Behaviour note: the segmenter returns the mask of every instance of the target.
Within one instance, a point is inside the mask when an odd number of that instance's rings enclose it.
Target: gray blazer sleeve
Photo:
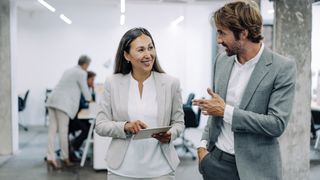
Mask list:
[[[176,139],[182,132],[184,128],[184,114],[182,106],[181,90],[179,81],[178,80],[173,83],[173,91],[172,96],[173,100],[170,124],[173,127],[169,130],[171,133],[171,139],[172,141]]]
[[[99,104],[99,110],[96,119],[96,132],[101,136],[105,136],[125,139],[126,135],[124,131],[124,124],[127,122],[123,121],[119,122],[113,121],[112,117],[111,98],[111,83],[109,79],[107,79],[105,83],[105,88],[103,96]]]
[[[296,68],[294,61],[286,61],[281,68],[276,78],[274,83],[274,87],[272,90],[268,105],[267,114],[260,114],[249,111],[243,110],[238,108],[234,108],[232,126],[232,131],[237,132],[252,133],[259,134],[272,137],[279,137],[284,131],[290,117],[294,95],[295,90]]]
[[[81,72],[81,75],[79,76],[78,83],[82,93],[84,96],[86,100],[86,101],[90,101],[92,98],[87,82],[87,72],[83,71],[85,72]]]

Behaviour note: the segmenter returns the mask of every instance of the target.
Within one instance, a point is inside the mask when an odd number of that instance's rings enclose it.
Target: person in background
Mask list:
[[[88,120],[84,119],[79,120],[76,116],[75,119],[71,120],[69,124],[69,133],[74,132],[80,130],[80,134],[73,139],[70,144],[70,160],[76,162],[80,160],[80,148],[87,137],[89,132],[90,127],[90,123]],[[94,82],[96,75],[97,74],[91,71],[88,71],[87,83],[92,97],[92,101],[95,101]],[[82,109],[88,109],[89,107],[89,101],[86,101],[86,100],[83,94],[81,93],[80,103],[78,112]]]
[[[182,104],[180,84],[178,80],[164,73],[160,66],[157,56],[154,42],[150,33],[145,28],[135,28],[126,32],[122,38],[118,47],[115,62],[115,68],[114,75],[106,79],[104,96],[100,103],[100,109],[97,116],[96,123],[96,131],[99,135],[104,136],[113,137],[107,153],[106,158],[108,169],[108,180],[135,180],[133,179],[164,180],[175,179],[175,171],[179,163],[179,159],[172,143],[180,134],[184,128],[184,116]],[[171,126],[170,130],[164,133],[155,134],[152,138],[137,140],[132,140],[132,135],[138,133],[141,129],[157,127],[160,126]]]
[[[198,148],[198,155],[200,163],[199,169],[205,180],[217,179],[221,180],[234,179],[252,180],[259,179],[271,179],[278,180],[282,179],[282,169],[278,138],[285,130],[291,113],[295,90],[296,72],[295,62],[273,52],[265,46],[262,41],[263,37],[261,33],[262,25],[262,18],[257,4],[253,1],[235,1],[227,4],[216,11],[211,18],[217,29],[217,43],[225,46],[225,52],[217,56],[214,66],[214,77],[213,90],[207,90],[212,99],[197,99],[192,102],[201,108],[203,113],[210,116],[201,141],[202,146]]]
[[[60,80],[53,90],[49,97],[47,102],[47,106],[49,111],[49,120],[48,137],[47,158],[47,162],[48,168],[58,169],[62,166],[56,161],[54,147],[55,141],[55,137],[58,130],[59,134],[59,137],[61,149],[61,155],[63,164],[67,166],[71,166],[74,164],[69,161],[68,133],[69,118],[74,119],[79,109],[80,97],[82,92],[87,102],[88,101],[91,101],[92,97],[87,84],[87,73],[86,71],[91,61],[89,57],[83,54],[78,61],[78,65],[65,71],[62,76]]]

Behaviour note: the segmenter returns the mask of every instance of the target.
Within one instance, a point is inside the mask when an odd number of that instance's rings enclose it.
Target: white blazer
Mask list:
[[[58,109],[64,112],[72,119],[74,119],[79,109],[79,105],[80,101],[81,93],[82,92],[84,96],[87,101],[90,101],[92,97],[87,84],[87,72],[80,67],[81,66],[77,66],[67,70],[63,73],[62,77],[58,83],[53,90],[48,99],[47,103],[47,107],[50,107]]]
[[[106,156],[106,160],[109,167],[116,169],[120,167],[126,153],[131,137],[126,135],[124,131],[124,126],[125,122],[130,120],[128,113],[128,92],[131,74],[130,73],[126,75],[116,74],[106,79],[104,97],[100,102],[99,107],[99,111],[96,120],[96,131],[99,135],[113,137]],[[178,80],[166,74],[154,72],[158,106],[158,116],[157,118],[159,126],[166,126],[170,125],[173,127],[169,130],[172,134],[171,139],[171,143],[167,144],[161,144],[161,148],[164,155],[172,169],[175,170],[180,161],[172,143],[172,141],[178,137],[184,128],[184,115],[182,107],[182,102],[180,84]]]

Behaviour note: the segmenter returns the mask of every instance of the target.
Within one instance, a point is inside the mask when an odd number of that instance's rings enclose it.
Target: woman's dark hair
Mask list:
[[[124,34],[120,41],[117,51],[115,59],[115,63],[114,74],[120,73],[123,74],[127,74],[131,72],[132,71],[132,67],[131,63],[128,63],[124,56],[124,52],[130,53],[129,52],[131,47],[130,46],[131,42],[133,41],[140,36],[143,35],[149,36],[151,40],[154,48],[155,48],[155,45],[152,37],[149,31],[144,28],[139,27],[141,28],[135,28],[131,29]],[[160,73],[164,73],[158,61],[157,55],[155,53],[155,61],[153,65],[152,70]]]

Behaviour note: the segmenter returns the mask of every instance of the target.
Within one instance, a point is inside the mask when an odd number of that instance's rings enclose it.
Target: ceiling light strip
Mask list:
[[[176,25],[180,23],[184,20],[184,16],[180,16],[170,24],[175,25]]]
[[[56,11],[56,9],[48,3],[43,0],[39,0],[37,1],[51,11],[54,12]]]
[[[121,13],[125,13],[125,0],[121,0],[120,5],[120,9]]]
[[[63,14],[60,14],[60,18],[65,22],[68,24],[71,24],[72,22],[70,19]]]

